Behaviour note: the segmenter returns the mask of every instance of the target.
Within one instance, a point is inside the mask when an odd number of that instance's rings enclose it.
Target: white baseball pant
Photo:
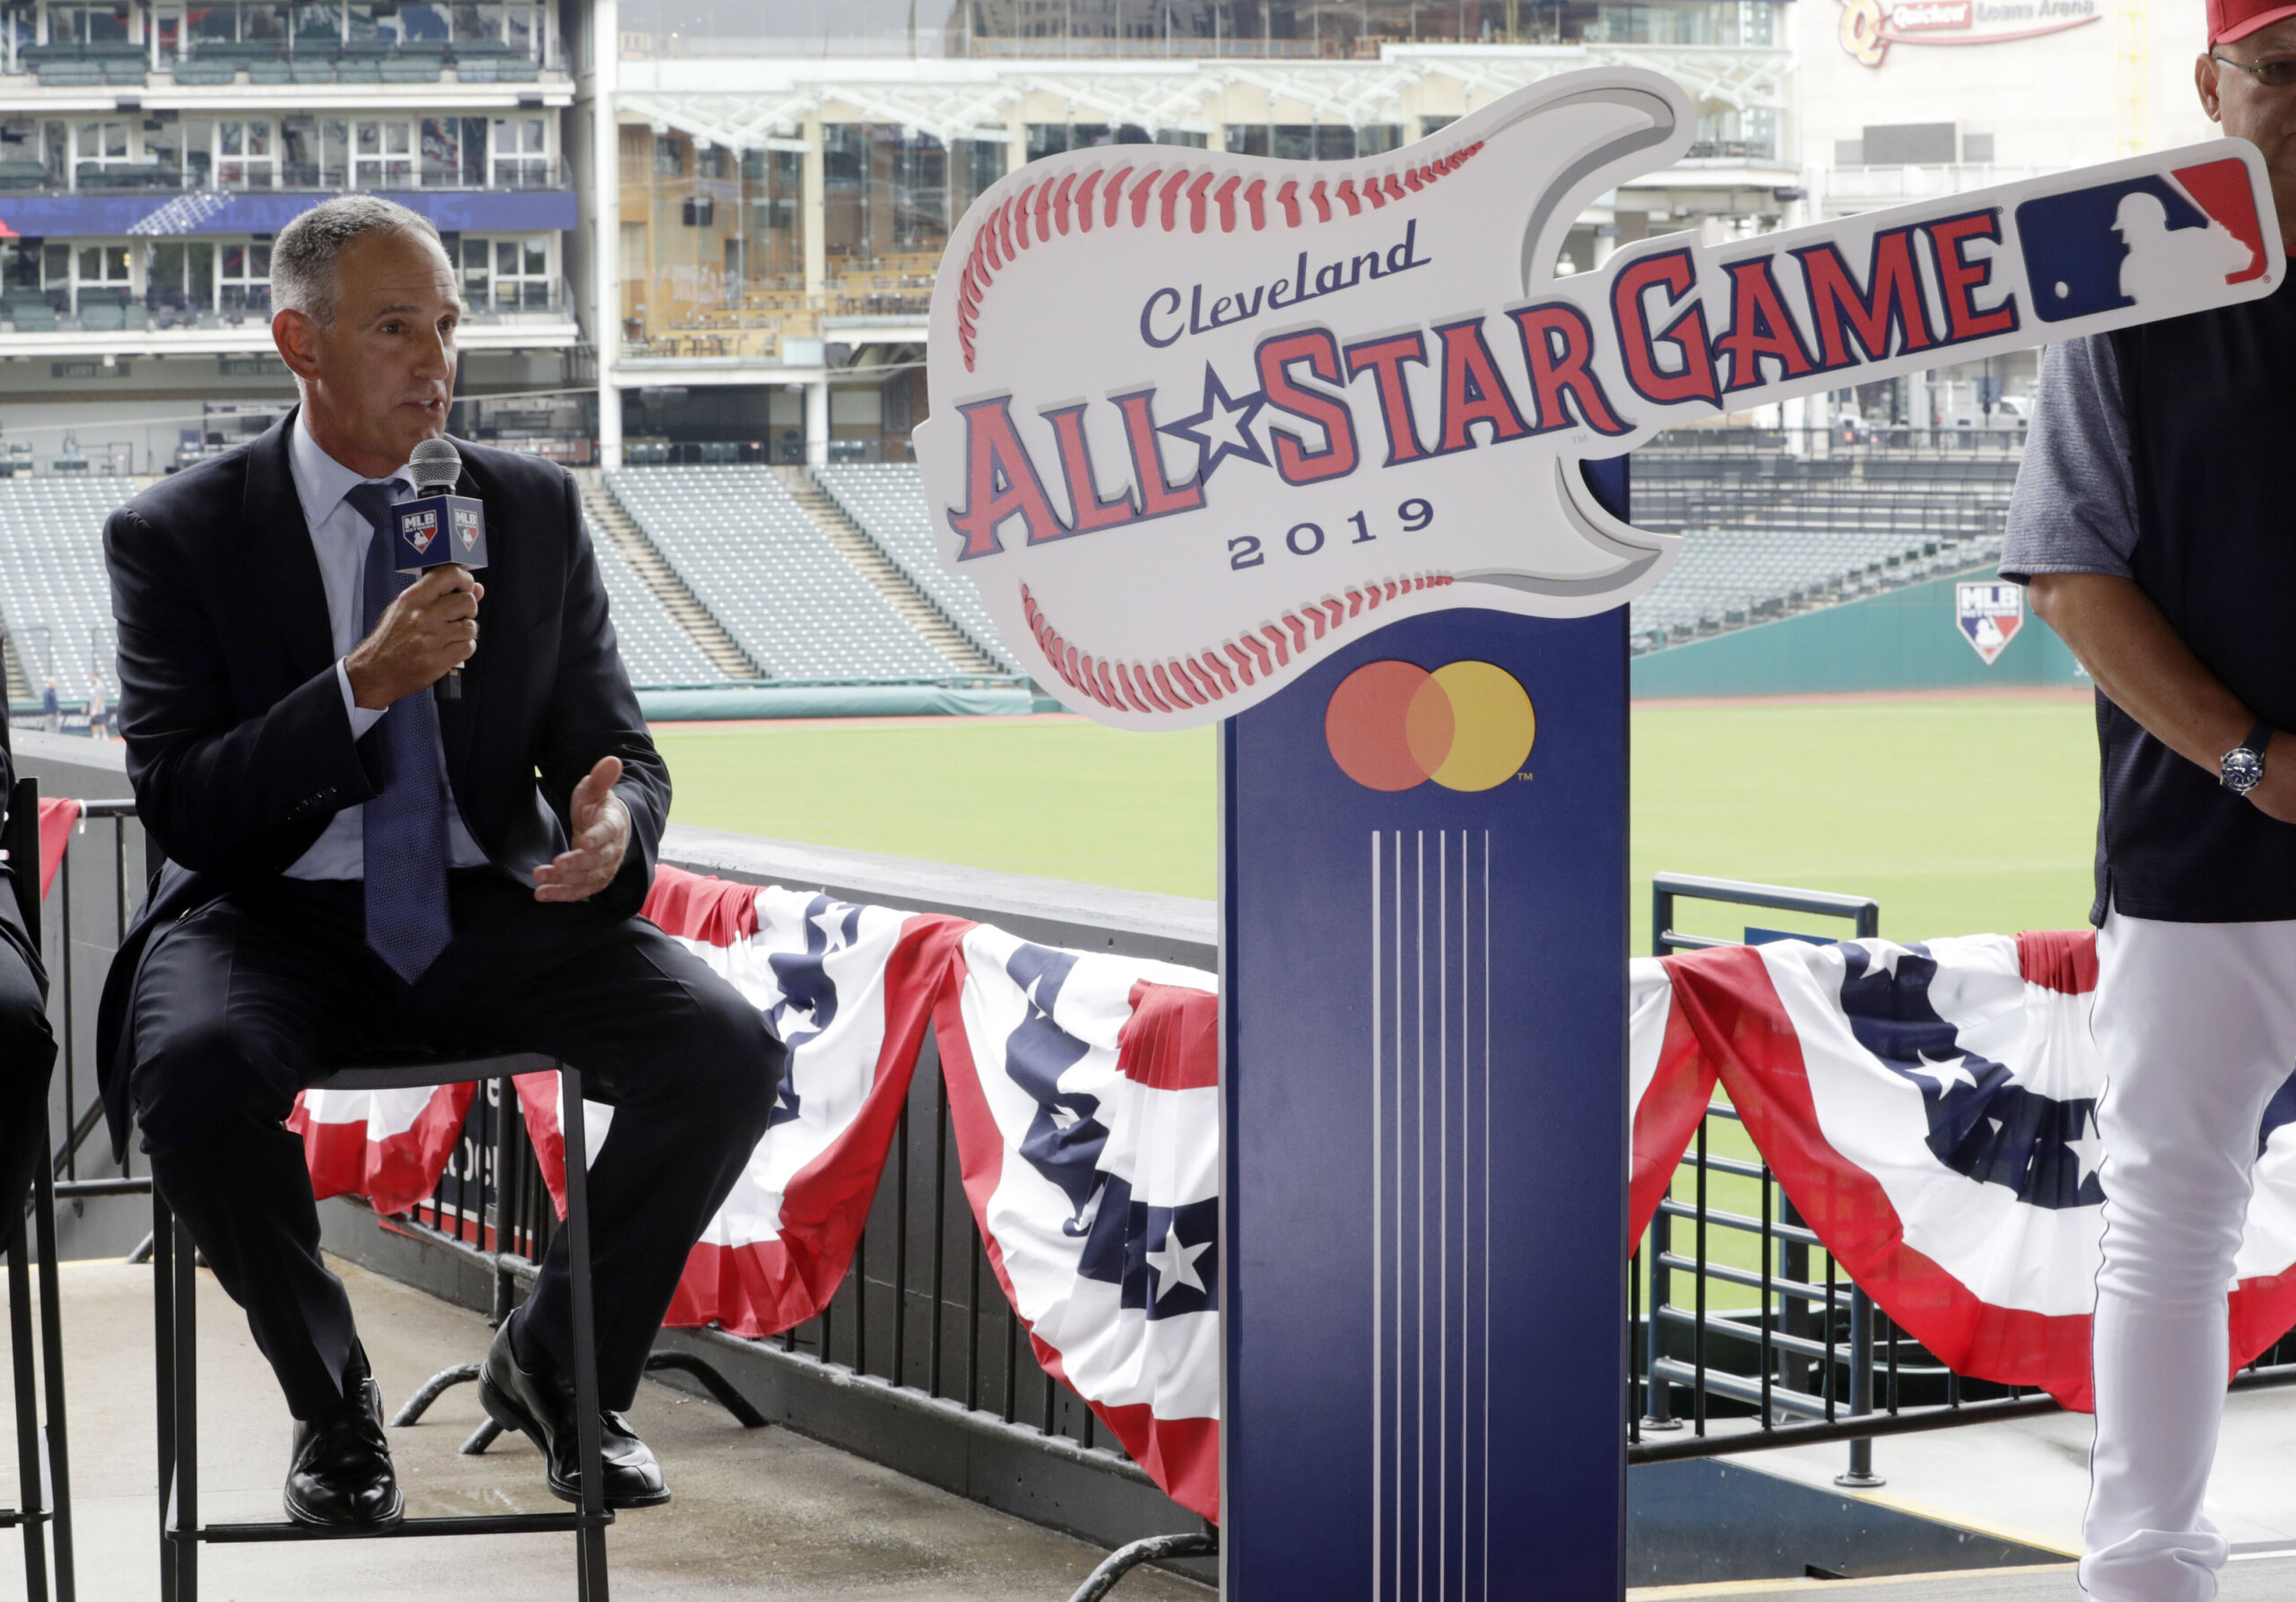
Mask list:
[[[2092,1024],[2107,1081],[2099,1110],[2105,1224],[2092,1336],[2097,1424],[2079,1581],[2098,1602],[2210,1602],[2230,1549],[2203,1511],[2229,1373],[2228,1301],[2266,1103],[2296,1064],[2296,922],[2187,924],[2132,919],[2112,911],[2100,934],[2100,973]]]

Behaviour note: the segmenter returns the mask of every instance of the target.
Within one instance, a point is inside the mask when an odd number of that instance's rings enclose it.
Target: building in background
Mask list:
[[[2204,0],[1800,0],[1791,24],[1798,48],[1799,163],[1806,169],[1814,216],[1838,216],[1919,198],[1998,184],[2217,136],[2199,108],[2193,83],[2194,59],[2206,48]],[[1836,395],[1836,416],[1854,406],[1866,425],[1931,429],[2020,427],[2039,356],[2031,352]]]
[[[290,218],[323,197],[352,190],[383,194],[430,217],[457,266],[469,306],[457,431],[486,438],[563,442],[592,437],[594,366],[570,277],[578,258],[578,167],[566,142],[583,7],[530,0],[0,0],[0,461],[50,471],[150,474],[230,446],[276,417],[293,394],[269,334],[269,243]]]
[[[1689,227],[1722,239],[1790,221],[1801,196],[1788,4],[1765,0],[596,0],[599,30],[620,47],[583,89],[598,149],[613,154],[591,220],[600,271],[589,287],[599,361],[599,442],[604,460],[904,461],[925,405],[924,345],[932,277],[951,231],[974,196],[1019,164],[1075,147],[1126,142],[1304,160],[1344,160],[1395,150],[1509,91],[1572,68],[1628,62],[1668,74],[1699,103],[1699,141],[1679,166],[1605,197],[1573,232],[1565,255],[1578,271],[1596,266],[1619,241]]]

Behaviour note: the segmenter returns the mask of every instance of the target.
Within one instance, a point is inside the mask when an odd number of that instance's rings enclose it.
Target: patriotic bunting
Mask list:
[[[1927,1350],[1961,1375],[2044,1389],[2069,1407],[2088,1408],[2090,1316],[2102,1230],[2097,1105],[2104,1076],[2088,1027],[2096,970],[2093,933],[1965,936],[1904,946],[1876,939],[1819,945],[1793,941],[1714,949],[1632,964],[1633,1240],[1646,1228],[1718,1080],[1796,1206],[1850,1277]],[[2292,1075],[2264,1116],[2252,1202],[2231,1296],[2232,1366],[2248,1363],[2296,1322],[2296,1082]]]
[[[883,1172],[927,1028],[933,1029],[949,1088],[961,1177],[1000,1286],[1021,1315],[1039,1364],[1076,1390],[1165,1492],[1204,1517],[1217,1517],[1219,1349],[1216,1304],[1218,1143],[1216,1006],[1211,976],[1170,964],[1045,948],[959,919],[902,913],[783,889],[734,884],[662,867],[645,912],[760,1007],[789,1050],[788,1069],[764,1140],[691,1255],[666,1322],[760,1337],[793,1328],[819,1314],[845,1278]],[[302,1136],[317,1195],[362,1194],[384,1212],[405,1211],[436,1188],[474,1092],[466,1086],[376,1093],[305,1092],[289,1125]],[[516,1086],[552,1198],[563,1214],[563,1134],[559,1075],[520,1075]],[[584,1103],[592,1156],[610,1128],[612,1109]]]

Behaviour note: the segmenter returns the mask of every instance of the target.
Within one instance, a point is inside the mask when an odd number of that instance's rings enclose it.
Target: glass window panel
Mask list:
[[[272,127],[268,122],[250,122],[247,124],[247,154],[251,157],[265,158],[272,154],[270,139]]]
[[[238,156],[243,154],[243,141],[244,125],[236,121],[225,121],[219,124],[219,150],[223,156]]]
[[[44,283],[48,287],[59,287],[69,283],[71,276],[71,247],[64,245],[49,245],[45,247],[43,265]]]
[[[363,121],[356,125],[357,152],[363,156],[379,153],[381,147],[381,124]]]
[[[200,43],[226,43],[235,41],[237,35],[237,11],[234,5],[224,4],[192,9],[187,13],[187,30],[195,48]]]
[[[462,245],[464,264],[467,274],[483,274],[487,267],[489,252],[488,241],[481,239],[465,238]]]
[[[526,153],[541,154],[546,150],[546,124],[543,119],[535,118],[522,119],[523,143],[521,148]]]
[[[1305,125],[1274,125],[1271,130],[1271,154],[1280,160],[1306,161],[1314,160],[1314,127]]]
[[[227,280],[244,280],[246,274],[246,247],[235,244],[222,246],[222,277]]]
[[[1318,126],[1316,130],[1316,154],[1318,161],[1336,161],[1352,160],[1356,155],[1354,129],[1351,126]]]
[[[496,271],[501,274],[515,274],[519,271],[517,242],[511,240],[500,240],[496,243]]]
[[[95,247],[83,247],[79,253],[79,278],[83,282],[93,281],[100,277],[100,248]]]
[[[402,122],[392,122],[384,125],[385,150],[386,154],[401,155],[411,153],[411,129],[408,124]]]
[[[404,36],[406,39],[430,42],[445,42],[449,37],[450,30],[447,14],[441,8],[430,4],[414,4],[403,5],[400,13]]]
[[[528,241],[524,248],[524,271],[530,275],[547,275],[547,246],[540,241]]]
[[[267,279],[269,275],[272,247],[267,244],[257,244],[250,248],[250,277]]]

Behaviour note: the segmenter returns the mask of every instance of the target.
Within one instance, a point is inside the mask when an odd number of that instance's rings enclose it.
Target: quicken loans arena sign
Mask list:
[[[1421,143],[1367,162],[1308,164],[1135,144],[1065,153],[1008,175],[968,211],[938,278],[932,316],[931,415],[916,441],[947,566],[970,576],[1032,675],[1072,709],[1118,726],[1176,728],[1231,715],[1271,694],[1343,642],[1399,617],[1463,605],[1562,618],[1616,608],[1659,579],[1680,542],[1617,520],[1589,494],[1580,464],[1623,453],[1668,424],[2268,294],[2284,266],[2260,154],[2231,139],[1706,248],[1680,235],[1637,242],[1594,274],[1554,275],[1566,231],[1595,196],[1682,156],[1696,128],[1692,107],[1669,79],[1629,68],[1570,74],[1507,96]]]

